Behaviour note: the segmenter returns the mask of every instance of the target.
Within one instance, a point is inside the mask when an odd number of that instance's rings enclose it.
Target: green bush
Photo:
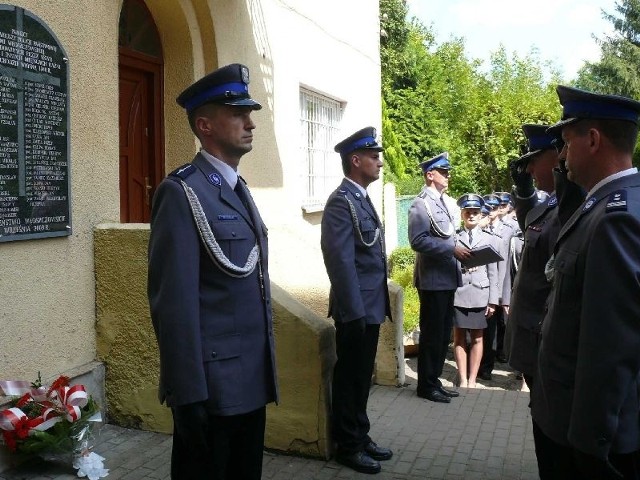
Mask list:
[[[400,247],[392,252],[389,258],[391,279],[401,287],[404,293],[403,314],[404,315],[403,328],[404,333],[408,334],[415,330],[419,325],[419,299],[417,291],[413,285],[413,273],[415,253],[410,247]]]
[[[410,267],[413,269],[415,258],[415,252],[411,248],[407,246],[408,247],[399,247],[394,250],[388,258],[390,274],[393,278],[394,272]]]

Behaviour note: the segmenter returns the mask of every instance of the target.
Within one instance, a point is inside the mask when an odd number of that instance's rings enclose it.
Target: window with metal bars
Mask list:
[[[343,112],[343,105],[338,101],[305,89],[300,89],[301,148],[305,159],[303,177],[305,184],[305,196],[302,207],[307,212],[318,211],[322,209],[328,196],[339,184],[343,175],[339,155],[332,149],[339,140],[337,135]]]

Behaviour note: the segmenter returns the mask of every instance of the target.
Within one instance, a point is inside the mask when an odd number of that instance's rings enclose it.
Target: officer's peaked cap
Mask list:
[[[638,124],[638,120],[640,116],[640,102],[623,96],[599,94],[567,86],[558,85],[556,89],[560,102],[563,107],[563,111],[561,120],[550,127],[550,130],[557,131],[563,127],[582,119],[624,120]]]
[[[500,205],[500,200],[498,196],[492,193],[493,194],[488,194],[484,196],[483,197],[486,206],[492,209]]]
[[[471,193],[469,194],[465,194],[460,197],[457,201],[457,205],[462,209],[469,209],[474,208],[481,209],[486,204],[481,196],[476,194]]]
[[[448,152],[444,152],[420,163],[423,173],[426,173],[434,169],[450,170],[451,166],[448,160]]]
[[[369,150],[382,151],[383,147],[377,141],[376,136],[377,138],[376,129],[370,126],[360,129],[335,145],[334,150],[342,155],[347,155],[357,150]]]
[[[557,140],[559,132],[555,130],[549,131],[550,125],[526,124],[521,127],[527,140],[528,151],[520,157],[520,162],[527,162],[535,155],[545,150],[555,148],[555,143]]]
[[[178,104],[190,112],[203,105],[210,103],[215,103],[238,106],[248,106],[255,110],[259,110],[263,107],[250,96],[248,88],[249,80],[249,68],[241,64],[231,64],[220,68],[206,75],[185,89],[176,99]]]

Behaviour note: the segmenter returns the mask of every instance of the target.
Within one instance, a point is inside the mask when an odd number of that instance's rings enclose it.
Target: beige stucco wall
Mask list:
[[[0,243],[0,292],[0,324],[3,330],[0,352],[0,377],[34,379],[40,369],[45,379],[89,362],[95,358],[95,320],[92,230],[97,222],[119,219],[118,166],[118,112],[117,55],[117,24],[119,1],[61,0],[54,3],[37,0],[20,0],[12,3],[30,11],[46,23],[56,35],[69,58],[70,100],[70,149],[71,201],[73,234],[68,237]]]
[[[254,133],[254,150],[242,159],[240,171],[247,181],[269,230],[271,278],[320,315],[326,315],[329,283],[325,271],[319,246],[321,213],[304,214],[301,207],[304,199],[304,168],[300,139],[299,91],[302,86],[346,103],[341,135],[345,136],[366,125],[381,126],[378,1],[368,0],[310,2],[305,0],[274,0],[229,2],[222,0],[210,0],[218,48],[220,65],[238,61],[250,67],[252,80],[249,91],[263,104],[263,109],[253,114],[257,127]],[[381,180],[370,186],[375,202],[382,212]],[[357,28],[353,28],[352,18],[358,18]],[[335,159],[338,171],[340,161],[337,153]]]

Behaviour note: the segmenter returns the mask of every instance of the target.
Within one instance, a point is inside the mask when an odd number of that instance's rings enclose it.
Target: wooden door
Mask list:
[[[121,65],[119,83],[120,93],[119,98],[120,124],[120,196],[121,222],[148,222],[150,218],[151,197],[156,183],[154,168],[154,149],[151,140],[150,132],[151,104],[152,80],[149,73],[133,68]]]
[[[143,0],[124,0],[121,13],[119,40],[119,137],[120,147],[119,174],[121,222],[149,222],[153,194],[158,184],[164,176],[163,129],[163,84],[162,80],[163,70],[162,51],[158,33],[151,15]]]

